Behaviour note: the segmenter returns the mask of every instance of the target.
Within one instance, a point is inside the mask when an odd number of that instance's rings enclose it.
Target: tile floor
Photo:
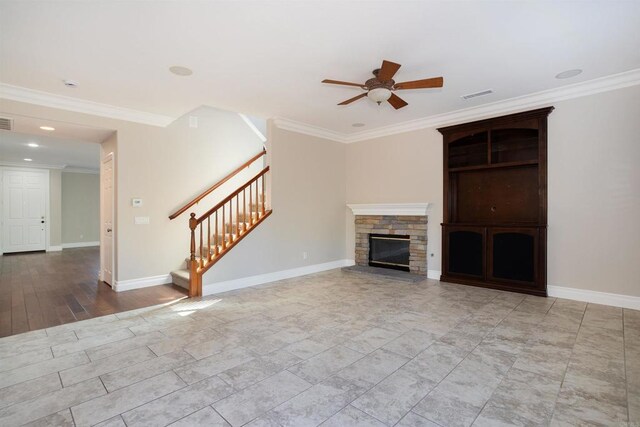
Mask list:
[[[371,426],[624,425],[640,424],[640,312],[565,300],[549,299],[425,280],[415,285],[337,270],[170,305],[114,314],[0,339],[0,426],[81,426],[202,426]]]

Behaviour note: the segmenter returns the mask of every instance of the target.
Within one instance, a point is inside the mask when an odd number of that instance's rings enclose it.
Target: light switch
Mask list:
[[[134,219],[134,223],[137,225],[146,225],[150,223],[150,218],[141,216],[140,217],[136,216]]]
[[[135,207],[141,207],[143,203],[142,204],[142,199],[138,198],[133,198],[132,201],[132,206]]]

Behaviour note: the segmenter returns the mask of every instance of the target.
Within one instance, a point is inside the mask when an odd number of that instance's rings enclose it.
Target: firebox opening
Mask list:
[[[369,265],[371,266],[395,269],[410,272],[409,260],[410,262],[410,236],[402,235],[393,235],[369,234]]]

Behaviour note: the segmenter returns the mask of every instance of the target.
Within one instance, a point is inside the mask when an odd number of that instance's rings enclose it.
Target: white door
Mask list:
[[[109,154],[103,162],[102,175],[102,216],[103,220],[102,229],[102,241],[101,245],[102,257],[102,280],[112,286],[113,274],[113,235],[114,231],[113,210],[114,203],[113,202],[113,155]]]
[[[46,250],[46,211],[48,192],[48,171],[3,170],[2,182],[3,188],[2,196],[3,200],[3,249],[4,253]]]

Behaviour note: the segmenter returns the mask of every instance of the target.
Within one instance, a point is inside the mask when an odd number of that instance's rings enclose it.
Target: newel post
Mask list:
[[[198,265],[196,261],[196,257],[195,255],[196,249],[195,230],[197,226],[197,220],[195,217],[195,213],[191,213],[189,221],[189,227],[191,231],[190,251],[189,272],[190,270],[189,283],[189,297],[201,296],[202,293],[198,294],[198,282],[199,282],[197,269]]]

